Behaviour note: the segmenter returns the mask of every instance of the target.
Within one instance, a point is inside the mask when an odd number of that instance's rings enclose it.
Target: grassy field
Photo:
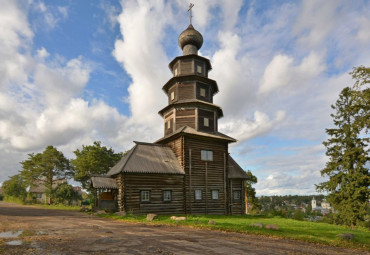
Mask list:
[[[71,206],[60,204],[50,204],[52,205],[45,204],[37,204],[39,203],[31,204],[25,204],[23,200],[21,199],[13,197],[5,197],[3,201],[6,202],[19,204],[27,206],[34,206],[41,207],[47,209],[54,209],[67,210],[80,211],[82,207],[78,206]]]
[[[317,243],[342,247],[351,248],[355,248],[365,250],[370,250],[370,231],[365,228],[356,228],[352,229],[344,226],[333,225],[325,223],[312,222],[306,221],[300,221],[278,217],[256,216],[244,215],[246,216],[187,216],[187,221],[175,221],[170,219],[170,216],[161,216],[156,220],[149,223],[152,224],[161,224],[183,226],[188,226],[197,228],[236,232],[250,234],[279,237],[280,238],[300,240]],[[100,217],[109,218],[131,222],[148,222],[145,215],[139,216],[133,216],[99,215]],[[278,226],[280,230],[274,230],[249,226],[253,223],[273,224]],[[354,239],[350,240],[344,240],[336,235],[345,233],[350,233],[354,234]],[[215,221],[217,225],[208,224],[209,220]]]

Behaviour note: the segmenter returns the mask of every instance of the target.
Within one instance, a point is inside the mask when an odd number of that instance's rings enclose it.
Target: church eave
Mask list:
[[[207,68],[208,70],[212,70],[212,67],[210,62],[209,59],[203,57],[195,54],[191,54],[191,55],[178,56],[173,59],[169,64],[168,66],[172,73],[173,67],[178,60],[180,60],[196,58],[200,59],[201,61],[205,61],[207,64]]]
[[[183,136],[199,138],[209,140],[224,141],[228,143],[232,143],[237,142],[237,140],[233,138],[218,132],[214,132],[210,133],[206,132],[201,132],[187,126],[185,126],[180,128],[174,132],[163,137],[159,139],[154,143],[158,144],[162,144],[165,143],[170,140],[175,139],[178,137]]]
[[[170,104],[165,107],[158,112],[159,115],[163,117],[165,113],[166,112],[170,109],[172,108],[185,107],[185,106],[205,108],[212,109],[212,108],[216,110],[218,114],[218,119],[223,117],[223,111],[221,107],[217,105],[203,101],[199,100],[184,100],[182,101],[178,101]]]
[[[205,83],[211,85],[213,89],[213,95],[214,95],[219,92],[217,82],[211,79],[199,75],[195,75],[194,74],[190,75],[181,75],[173,77],[162,87],[162,90],[167,94],[170,87],[176,83],[178,82],[182,82],[187,81],[187,82],[192,81],[196,81]]]

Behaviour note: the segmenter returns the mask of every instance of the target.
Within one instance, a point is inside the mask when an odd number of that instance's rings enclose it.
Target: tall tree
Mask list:
[[[74,151],[76,158],[71,160],[71,164],[75,170],[74,180],[81,182],[83,189],[90,189],[90,176],[96,174],[98,175],[107,173],[111,167],[115,165],[122,157],[122,153],[115,153],[113,149],[102,146],[100,141],[96,141],[91,145],[87,146],[83,145],[81,150],[78,149]]]
[[[254,212],[259,210],[260,208],[260,204],[258,198],[256,197],[256,193],[255,188],[252,187],[252,185],[257,183],[257,177],[252,174],[250,170],[249,171],[248,169],[247,174],[249,178],[245,181],[245,187],[246,193],[245,191],[246,201],[246,213]],[[250,208],[251,210],[249,211],[248,209]]]
[[[53,182],[57,179],[66,179],[72,177],[73,173],[72,169],[70,167],[69,160],[65,158],[62,152],[58,151],[55,147],[51,146],[47,146],[45,150],[41,153],[33,154],[29,154],[29,158],[21,163],[23,168],[21,172],[22,177],[26,180],[29,185],[31,186],[42,183],[45,185],[48,197],[49,197],[49,203],[51,203],[51,196],[53,192]]]
[[[368,218],[367,211],[370,189],[369,190],[370,180],[368,165],[369,157],[369,138],[368,134],[369,124],[370,89],[365,86],[370,80],[364,76],[369,77],[370,69],[361,67],[361,70],[356,69],[351,73],[356,80],[354,88],[344,88],[340,94],[338,99],[332,107],[336,112],[331,114],[335,127],[326,129],[327,134],[331,137],[327,141],[323,142],[327,149],[326,155],[330,158],[324,169],[321,171],[321,175],[330,178],[328,180],[317,185],[317,191],[325,191],[329,193],[328,199],[332,204],[336,212],[334,215],[336,224],[344,224],[352,226],[360,224]]]
[[[17,197],[23,200],[26,196],[27,192],[26,191],[26,184],[23,178],[18,174],[18,175],[11,176],[8,180],[4,181],[2,185],[2,189],[5,196]]]

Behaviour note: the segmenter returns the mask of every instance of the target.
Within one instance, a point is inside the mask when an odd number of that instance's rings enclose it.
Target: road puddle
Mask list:
[[[22,243],[22,241],[20,240],[12,240],[14,241],[10,241],[5,244],[9,245],[21,245]]]
[[[1,232],[0,234],[0,238],[13,238],[17,237],[22,234],[23,230],[18,230],[20,231],[13,231]]]

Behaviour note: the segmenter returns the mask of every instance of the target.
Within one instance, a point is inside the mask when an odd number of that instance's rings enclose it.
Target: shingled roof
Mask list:
[[[229,168],[228,175],[228,179],[249,179],[248,175],[246,173],[236,162],[229,154],[228,159],[228,170]]]
[[[172,150],[168,147],[160,144],[144,143],[140,142],[135,142],[136,144],[116,165],[111,168],[107,174],[110,176],[115,175],[121,172],[128,173],[153,173],[176,174],[185,174],[180,165],[175,155]]]
[[[93,188],[97,188],[112,189],[118,189],[118,186],[115,180],[109,176],[95,176],[91,177],[91,179]]]

